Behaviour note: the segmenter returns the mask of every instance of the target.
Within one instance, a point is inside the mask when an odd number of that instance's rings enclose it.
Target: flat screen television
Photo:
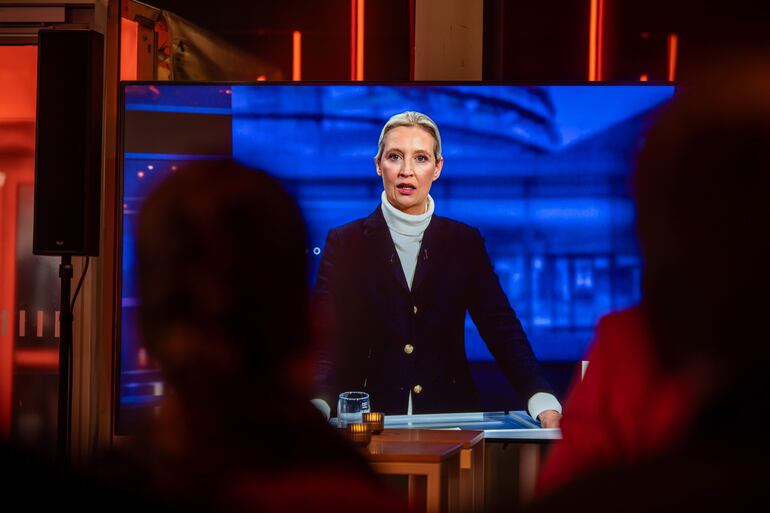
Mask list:
[[[479,227],[500,282],[529,337],[534,353],[545,369],[570,367],[584,355],[599,316],[639,302],[641,265],[634,228],[635,213],[630,180],[636,156],[658,111],[675,95],[671,85],[496,85],[477,83],[347,84],[269,83],[237,84],[213,83],[122,83],[121,161],[122,165],[121,258],[117,432],[130,433],[135,420],[153,409],[164,392],[162,377],[146,354],[136,328],[138,302],[135,279],[134,232],[136,217],[144,198],[161,179],[196,159],[231,158],[248,167],[262,169],[280,178],[299,203],[308,225],[313,280],[329,229],[370,214],[379,202],[383,185],[372,164],[381,127],[391,115],[407,110],[423,111],[434,119],[442,132],[445,163],[442,174],[431,190],[437,213]],[[522,409],[525,403],[512,392],[470,319],[465,320],[466,352],[486,410]]]

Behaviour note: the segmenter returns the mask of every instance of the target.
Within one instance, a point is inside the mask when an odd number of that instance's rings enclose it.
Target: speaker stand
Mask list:
[[[69,461],[70,457],[71,415],[71,387],[70,364],[72,357],[72,337],[73,315],[71,309],[71,281],[74,273],[70,255],[62,255],[59,270],[59,276],[61,280],[60,315],[59,369],[58,386],[57,455],[58,464],[66,465]]]

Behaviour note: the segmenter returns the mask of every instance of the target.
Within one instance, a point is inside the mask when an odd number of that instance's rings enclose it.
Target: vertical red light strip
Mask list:
[[[414,81],[415,59],[415,0],[410,0],[409,3],[410,29],[410,75],[409,79]]]
[[[357,75],[356,70],[356,63],[357,49],[356,45],[357,39],[357,0],[350,0],[351,8],[351,21],[350,19],[351,27],[350,32],[351,36],[350,45],[350,49],[351,53],[350,58],[350,69],[351,71],[350,80],[356,80]]]
[[[597,69],[597,80],[600,81],[604,80],[603,58],[604,52],[603,47],[604,43],[603,39],[604,27],[604,0],[598,0],[598,10],[597,33],[597,53],[596,57]]]
[[[292,81],[301,81],[301,31],[293,31],[293,53],[292,76]]]
[[[669,34],[668,39],[668,81],[674,82],[675,78],[677,61],[678,43],[678,38],[677,34]]]
[[[364,6],[365,0],[357,0],[357,19],[356,28],[357,32],[356,45],[356,80],[360,81],[364,80]]]
[[[598,0],[590,0],[589,40],[588,73],[588,81],[597,81],[597,66],[596,59],[597,55],[596,51],[598,43],[597,33],[598,25]]]
[[[603,52],[603,34],[604,0],[590,0],[589,37],[589,58],[588,81],[598,81],[603,80],[603,64],[602,60]]]

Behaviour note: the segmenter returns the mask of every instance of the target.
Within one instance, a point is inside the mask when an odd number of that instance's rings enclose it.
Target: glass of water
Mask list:
[[[365,392],[354,391],[340,393],[337,408],[337,426],[344,429],[350,423],[363,423],[362,414],[371,411],[369,398],[369,394]]]

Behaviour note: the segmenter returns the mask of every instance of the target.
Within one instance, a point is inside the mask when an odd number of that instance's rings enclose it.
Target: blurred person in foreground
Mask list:
[[[601,318],[596,328],[591,347],[586,356],[589,364],[584,376],[576,375],[564,404],[565,416],[561,424],[562,438],[553,443],[537,481],[536,495],[545,495],[584,473],[618,464],[628,464],[661,451],[680,441],[694,412],[693,388],[681,373],[662,368],[650,342],[649,323],[644,308],[640,305],[628,309],[611,313]]]
[[[648,136],[637,170],[638,233],[644,260],[642,308],[649,327],[650,350],[662,372],[682,380],[691,399],[690,407],[680,413],[679,439],[633,460],[615,461],[594,473],[578,477],[534,506],[536,511],[578,510],[595,511],[695,511],[752,510],[770,497],[766,482],[767,422],[770,411],[770,346],[767,342],[767,313],[770,309],[770,85],[770,60],[765,56],[724,63],[683,88]],[[640,431],[646,427],[645,404],[634,404]]]
[[[305,227],[296,203],[274,179],[260,171],[244,169],[231,162],[192,163],[159,185],[144,202],[138,223],[137,254],[141,332],[148,351],[159,363],[168,387],[160,413],[143,440],[146,454],[138,453],[136,458],[145,462],[148,488],[194,509],[248,511],[359,511],[363,504],[376,511],[399,510],[402,502],[392,498],[357,451],[345,442],[310,403],[311,369],[308,324],[308,275]]]

